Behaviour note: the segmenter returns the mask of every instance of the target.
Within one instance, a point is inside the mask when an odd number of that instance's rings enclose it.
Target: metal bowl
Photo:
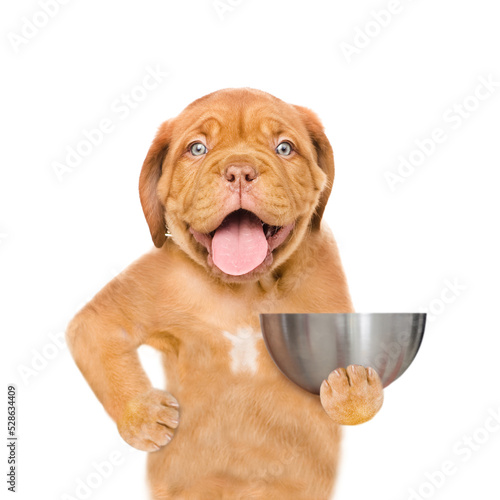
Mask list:
[[[329,313],[327,314],[261,314],[260,319],[262,331],[266,346],[272,358],[280,370],[291,380],[309,392],[319,394],[321,384],[334,369],[354,364],[375,368],[385,387],[401,376],[413,361],[419,349],[423,337],[426,319],[426,313]]]

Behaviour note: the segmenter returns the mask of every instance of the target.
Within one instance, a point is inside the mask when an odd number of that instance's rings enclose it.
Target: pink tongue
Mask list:
[[[215,265],[226,274],[237,276],[245,274],[255,269],[263,262],[267,255],[268,249],[268,245],[261,222],[257,217],[249,212],[238,211],[230,215],[226,218],[221,226],[217,229],[212,241],[212,259]]]

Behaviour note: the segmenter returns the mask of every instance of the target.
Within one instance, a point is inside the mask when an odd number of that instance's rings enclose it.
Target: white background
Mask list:
[[[497,318],[499,277],[500,86],[479,102],[472,97],[482,78],[500,82],[498,3],[493,0],[456,1],[402,0],[383,28],[373,15],[396,4],[379,0],[348,2],[243,0],[220,16],[211,1],[145,0],[140,2],[71,0],[19,45],[24,25],[42,9],[35,0],[5,3],[1,20],[2,44],[0,230],[2,392],[6,401],[6,384],[15,383],[18,391],[18,499],[53,499],[84,498],[80,481],[91,481],[88,499],[146,498],[144,454],[125,445],[77,369],[65,347],[57,347],[49,336],[62,332],[77,309],[117,273],[152,246],[138,198],[137,184],[141,164],[158,125],[198,97],[218,88],[248,86],[263,89],[287,101],[311,107],[321,116],[335,151],[337,174],[326,217],[336,236],[357,311],[433,311],[420,352],[405,376],[386,390],[384,407],[372,422],[346,430],[336,499],[369,498],[375,500],[499,498],[500,424],[485,431],[490,412],[500,412],[499,326]],[[88,132],[108,117],[115,126],[80,164],[58,179],[53,162],[64,162],[68,146],[75,148]],[[446,138],[391,191],[386,172],[398,173],[399,156],[420,159],[415,141],[429,139],[436,128],[441,128]],[[153,90],[147,91],[128,116],[116,111],[116,101],[139,85],[150,67],[171,73]],[[121,457],[107,478],[97,478],[93,463],[108,460],[111,453]],[[149,350],[142,353],[156,383],[161,383],[156,357]],[[355,42],[359,45],[349,62],[341,47]],[[467,118],[453,119],[464,100],[469,109]],[[2,445],[1,470],[6,472],[7,450]],[[437,472],[446,463],[454,473],[444,477]]]

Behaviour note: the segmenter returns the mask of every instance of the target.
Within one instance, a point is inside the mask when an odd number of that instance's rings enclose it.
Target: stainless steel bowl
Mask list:
[[[303,388],[318,395],[321,384],[334,369],[354,364],[375,368],[385,388],[403,374],[412,362],[418,352],[424,333],[426,314],[422,313],[342,313],[334,314],[261,314],[260,319],[262,331],[266,346],[272,358],[280,370],[291,380]]]

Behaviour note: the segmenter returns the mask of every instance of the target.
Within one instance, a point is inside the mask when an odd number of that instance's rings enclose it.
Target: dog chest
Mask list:
[[[262,340],[262,334],[250,327],[240,327],[233,331],[223,331],[222,334],[229,344],[229,350],[231,369],[234,373],[247,372],[254,375],[257,371],[258,365],[258,342]]]

